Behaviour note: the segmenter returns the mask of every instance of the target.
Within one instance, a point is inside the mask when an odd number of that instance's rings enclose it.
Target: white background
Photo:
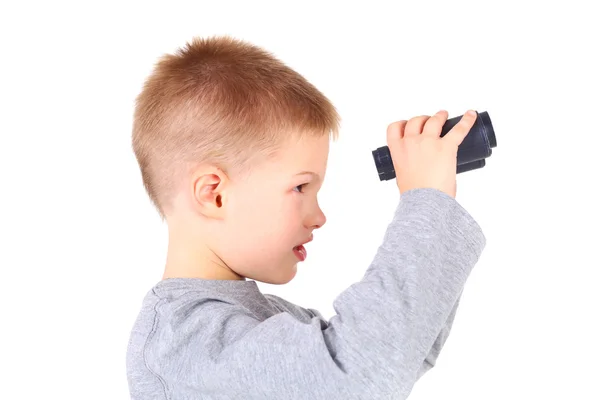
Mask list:
[[[385,144],[385,127],[393,121],[447,109],[452,118],[471,108],[490,113],[499,142],[485,168],[459,175],[457,199],[483,227],[488,244],[467,283],[453,329],[435,368],[416,383],[410,399],[599,399],[600,349],[599,238],[600,32],[596,2],[471,1],[267,2],[192,1],[188,2],[37,2],[2,3],[0,10],[0,135],[0,237],[1,295],[0,364],[2,399],[128,399],[124,357],[129,333],[146,291],[162,277],[168,234],[146,196],[130,144],[133,101],[157,58],[196,36],[228,34],[263,46],[314,83],[337,107],[343,120],[340,140],[332,145],[327,177],[319,198],[329,221],[308,246],[308,255],[293,282],[280,286],[258,283],[262,290],[333,316],[333,298],[363,275],[375,253],[399,198],[394,181],[379,182],[370,151]]]

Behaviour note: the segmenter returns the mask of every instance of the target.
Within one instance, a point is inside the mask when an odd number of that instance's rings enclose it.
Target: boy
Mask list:
[[[131,399],[286,399],[406,399],[416,381],[433,366],[450,331],[465,281],[485,246],[485,238],[477,222],[455,201],[457,149],[476,119],[468,114],[443,138],[439,137],[447,112],[392,123],[386,132],[401,196],[382,243],[363,278],[342,292],[333,303],[337,314],[327,322],[317,310],[304,308],[273,295],[260,293],[255,281],[282,285],[295,277],[297,264],[307,256],[304,245],[327,220],[316,200],[325,175],[330,139],[337,139],[339,118],[333,105],[310,83],[262,49],[228,37],[195,39],[176,54],[162,57],[137,99],[133,130],[133,147],[149,197],[168,226],[169,240],[164,277],[147,293],[131,333],[127,354],[127,374]]]

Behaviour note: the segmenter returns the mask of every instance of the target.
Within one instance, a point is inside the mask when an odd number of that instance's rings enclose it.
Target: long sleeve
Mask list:
[[[217,299],[195,302],[183,295],[170,302],[168,322],[161,323],[160,316],[148,322],[154,333],[148,337],[143,364],[159,378],[165,394],[170,393],[172,399],[317,399],[406,399],[420,376],[433,365],[447,337],[464,284],[484,249],[486,240],[480,227],[455,199],[436,189],[414,189],[403,194],[387,228],[382,242],[363,277],[340,293],[333,302],[335,315],[327,321],[317,316],[302,321],[287,312],[277,313],[263,320],[241,305]]]
[[[438,358],[450,334],[454,321],[460,301],[460,294],[459,297],[455,303],[444,325],[438,335],[421,366],[417,374],[416,381],[417,381],[427,372],[435,366]]]
[[[461,294],[454,305],[445,323],[424,360],[417,374],[417,381],[427,372],[434,367],[439,356],[450,334],[460,301]],[[319,310],[311,308],[305,308],[273,294],[266,294],[265,296],[276,308],[282,312],[289,312],[301,319],[309,320],[315,317],[319,318],[324,324],[328,323]]]

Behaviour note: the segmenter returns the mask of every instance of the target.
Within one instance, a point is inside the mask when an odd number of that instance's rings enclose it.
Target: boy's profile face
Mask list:
[[[317,203],[317,195],[325,178],[329,149],[329,136],[325,135],[319,138],[295,138],[285,145],[275,158],[254,166],[246,179],[220,181],[216,178],[200,188],[198,193],[207,193],[216,187],[222,187],[221,192],[215,191],[221,196],[222,206],[216,207],[215,194],[210,194],[195,196],[201,210],[213,210],[209,212],[183,212],[170,227],[169,253],[164,277],[195,277],[209,279],[250,279],[273,284],[285,284],[294,278],[299,259],[293,248],[310,240],[314,230],[324,225],[327,219]]]
[[[317,194],[322,185],[326,170],[329,148],[329,139],[326,135],[321,138],[294,139],[280,152],[277,158],[256,167],[247,180],[234,183],[228,196],[228,201],[225,207],[225,216],[220,242],[216,244],[218,254],[234,272],[242,276],[268,283],[277,284],[287,283],[295,276],[297,264],[300,260],[294,251],[295,247],[311,239],[313,231],[326,223],[326,217],[318,205]]]

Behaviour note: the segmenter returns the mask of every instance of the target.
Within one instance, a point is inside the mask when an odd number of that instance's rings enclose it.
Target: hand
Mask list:
[[[424,115],[415,117],[408,121],[402,120],[390,124],[387,129],[387,141],[396,174],[396,182],[401,194],[409,190],[419,188],[434,188],[440,190],[454,198],[456,197],[456,176],[458,147],[467,135],[477,119],[477,115],[473,110],[473,116],[466,112],[460,120],[444,137],[440,137],[442,128],[448,117],[447,111],[441,110],[433,116]]]

